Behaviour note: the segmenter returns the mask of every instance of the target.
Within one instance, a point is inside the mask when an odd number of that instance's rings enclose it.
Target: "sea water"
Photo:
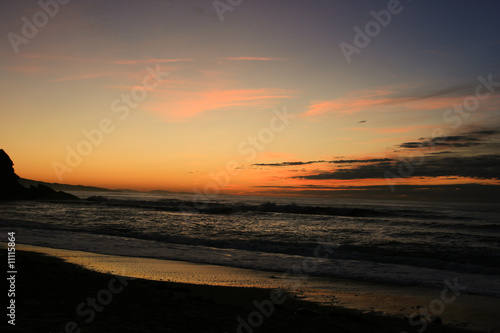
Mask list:
[[[301,275],[336,277],[404,285],[416,285],[441,288],[445,280],[457,280],[467,288],[464,292],[500,297],[500,204],[356,200],[344,200],[320,198],[281,198],[230,196],[220,195],[207,202],[193,204],[192,197],[186,194],[158,194],[114,192],[71,192],[82,198],[94,197],[78,203],[66,202],[24,201],[0,203],[0,232],[15,231],[19,243],[109,254],[169,259],[282,272],[291,271]],[[319,244],[328,244],[327,250],[315,251]]]

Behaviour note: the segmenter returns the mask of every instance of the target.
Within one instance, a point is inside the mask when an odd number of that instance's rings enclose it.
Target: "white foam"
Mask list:
[[[496,297],[500,297],[500,279],[494,275],[460,273],[443,270],[417,267],[409,265],[381,263],[359,260],[327,259],[311,258],[315,249],[311,248],[311,257],[231,249],[226,249],[202,246],[166,243],[122,237],[63,231],[42,230],[22,228],[17,233],[17,239],[19,243],[63,249],[84,251],[104,254],[177,260],[200,263],[247,268],[266,271],[286,271],[295,268],[295,272],[300,274],[364,280],[403,285],[416,285],[428,287],[442,288],[444,280],[452,281],[458,278],[459,284],[468,288],[463,292]],[[301,268],[307,258],[308,267],[315,267],[306,271]],[[5,240],[6,231],[13,231],[0,228],[0,233]]]

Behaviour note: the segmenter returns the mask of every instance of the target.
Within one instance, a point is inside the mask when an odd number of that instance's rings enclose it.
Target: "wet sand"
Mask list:
[[[424,288],[412,286],[394,286],[382,284],[336,279],[301,276],[285,276],[278,272],[266,272],[212,265],[198,264],[178,261],[105,255],[76,251],[63,250],[18,244],[18,250],[47,254],[96,272],[156,281],[197,285],[244,288],[284,289],[289,293],[288,299],[307,301],[323,308],[342,308],[358,310],[357,313],[389,315],[398,318],[409,327],[408,332],[416,332],[425,325],[418,322],[411,326],[407,318],[418,313],[438,314],[444,325],[488,332],[500,330],[500,299],[475,295],[459,294],[456,298],[451,292],[445,293],[447,303],[441,301],[442,290]]]

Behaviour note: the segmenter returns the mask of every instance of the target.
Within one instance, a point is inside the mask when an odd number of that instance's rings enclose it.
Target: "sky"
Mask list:
[[[291,0],[217,1],[194,0],[152,1],[69,0],[1,1],[0,6],[0,91],[0,146],[11,156],[18,176],[41,181],[146,191],[157,189],[208,194],[281,195],[412,198],[438,190],[440,196],[481,189],[486,198],[500,183],[500,23],[498,16],[500,5],[494,0],[390,1]]]

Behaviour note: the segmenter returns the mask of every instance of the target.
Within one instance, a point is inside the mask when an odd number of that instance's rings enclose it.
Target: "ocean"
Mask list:
[[[18,243],[107,254],[179,260],[279,272],[292,272],[303,275],[343,278],[403,285],[412,285],[441,288],[445,280],[456,281],[467,288],[464,293],[500,297],[500,204],[356,200],[343,200],[328,198],[285,198],[218,195],[207,202],[195,204],[190,194],[163,193],[87,192],[70,192],[86,200],[74,202],[21,201],[0,203],[0,230],[5,243],[7,232],[15,231]],[[323,252],[315,251],[319,244],[323,244]]]

